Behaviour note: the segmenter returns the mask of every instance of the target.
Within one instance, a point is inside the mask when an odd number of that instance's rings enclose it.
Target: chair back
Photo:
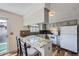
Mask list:
[[[23,55],[21,45],[21,41],[19,37],[18,39],[19,44],[20,56],[22,56]]]
[[[23,56],[23,55],[27,56],[27,47],[26,42],[23,42],[19,37],[19,41],[20,49],[20,55]]]
[[[19,55],[20,54],[20,50],[19,43],[18,37],[16,37],[16,41],[17,47],[17,55]]]
[[[16,37],[17,48],[19,48],[19,40],[18,39],[20,38]]]

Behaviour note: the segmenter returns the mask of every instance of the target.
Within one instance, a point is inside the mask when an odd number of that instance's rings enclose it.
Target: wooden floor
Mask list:
[[[17,52],[15,51],[11,51],[13,52],[6,53],[2,55],[0,55],[1,56],[17,56]]]
[[[79,56],[79,54],[71,52],[67,50],[61,48],[55,45],[52,46],[53,48],[52,56]],[[17,56],[17,53],[16,52],[13,52],[9,53],[2,56]]]
[[[55,56],[79,56],[78,53],[75,53],[61,48],[59,46],[53,45],[52,48],[53,46],[53,51],[52,55]]]

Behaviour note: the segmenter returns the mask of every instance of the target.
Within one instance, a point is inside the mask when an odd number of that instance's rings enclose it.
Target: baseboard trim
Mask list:
[[[16,50],[12,50],[14,51],[10,51],[2,54],[0,56],[3,56],[10,53],[16,53],[18,51]]]

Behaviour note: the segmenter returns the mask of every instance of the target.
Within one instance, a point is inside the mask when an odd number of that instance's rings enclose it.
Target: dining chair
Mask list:
[[[19,39],[20,51],[20,55],[23,56],[40,56],[41,54],[36,48],[29,46],[27,46],[27,43],[22,41],[19,37]]]
[[[22,51],[21,47],[20,43],[21,45],[20,38],[16,37],[17,49],[17,56],[21,55],[20,56],[22,55]]]
[[[16,41],[17,47],[17,56],[20,55],[20,51],[19,42],[18,37],[16,37]]]

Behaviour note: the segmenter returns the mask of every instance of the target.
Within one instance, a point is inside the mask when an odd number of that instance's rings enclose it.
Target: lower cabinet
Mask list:
[[[41,56],[52,56],[52,52],[53,54],[52,49],[52,42],[49,42],[47,45],[40,47],[42,48],[35,47],[41,52]]]

